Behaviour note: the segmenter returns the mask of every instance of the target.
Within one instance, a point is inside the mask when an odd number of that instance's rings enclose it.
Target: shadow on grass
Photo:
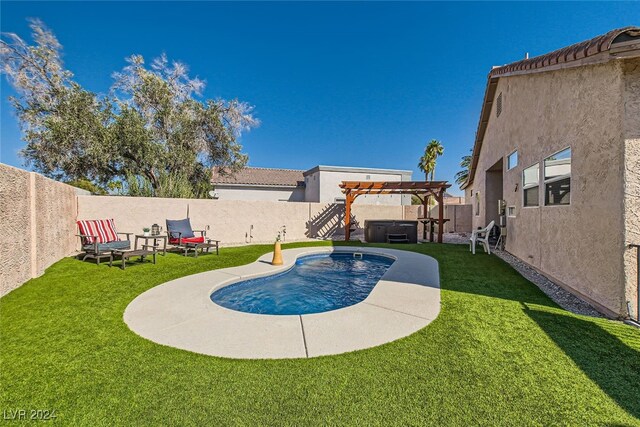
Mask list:
[[[621,407],[634,417],[640,418],[640,351],[630,347],[625,343],[610,333],[594,321],[585,320],[569,314],[561,314],[548,311],[532,309],[524,304],[524,311],[574,362],[581,370]],[[637,330],[629,329],[629,335],[635,334]]]

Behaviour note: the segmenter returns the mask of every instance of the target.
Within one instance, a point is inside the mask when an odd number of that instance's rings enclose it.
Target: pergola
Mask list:
[[[439,206],[437,224],[438,222],[438,242],[442,244],[442,239],[444,219],[444,204],[443,202],[445,190],[451,186],[445,181],[415,181],[393,182],[349,181],[344,181],[339,185],[345,195],[345,240],[349,242],[351,231],[351,205],[359,195],[368,194],[409,194],[417,196],[423,203],[425,216],[428,215],[427,196],[433,196],[436,200]]]

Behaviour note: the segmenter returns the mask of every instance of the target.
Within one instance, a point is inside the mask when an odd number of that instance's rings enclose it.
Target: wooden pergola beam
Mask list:
[[[434,190],[443,187],[448,188],[451,186],[445,181],[383,181],[379,182],[365,181],[343,181],[339,186],[344,190],[342,191],[358,189],[358,190],[381,189],[409,190],[414,191],[419,189],[426,190]]]

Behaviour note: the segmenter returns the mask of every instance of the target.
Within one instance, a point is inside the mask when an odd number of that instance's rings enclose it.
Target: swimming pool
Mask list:
[[[247,313],[283,315],[298,315],[325,312],[353,305],[364,300],[394,261],[391,257],[373,254],[334,253],[304,256],[298,259],[293,267],[285,272],[270,276],[247,280],[224,287],[212,293],[210,297],[212,301],[223,307]]]

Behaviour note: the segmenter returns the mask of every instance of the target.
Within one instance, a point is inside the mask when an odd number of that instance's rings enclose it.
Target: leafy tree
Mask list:
[[[455,178],[456,183],[461,186],[468,180],[469,176],[469,171],[471,163],[472,157],[471,155],[466,155],[462,157],[460,165],[463,169],[456,173]]]
[[[60,57],[61,46],[55,36],[39,20],[32,20],[30,24],[35,45],[30,46],[14,33],[3,34],[4,39],[0,41],[0,58],[3,64],[2,71],[18,92],[19,97],[10,97],[10,102],[15,108],[27,145],[21,152],[27,163],[46,175],[58,179],[82,179],[86,177],[103,180],[104,176],[112,173],[103,145],[108,141],[106,125],[110,117],[110,107],[107,101],[101,101],[92,93],[83,89],[72,80],[72,73],[64,69]]]
[[[414,195],[412,195],[411,198],[411,205],[416,205],[420,206],[425,204],[424,203],[418,196]],[[431,199],[428,199],[427,202],[429,205],[430,206],[435,206],[436,204],[435,200]]]
[[[222,173],[233,173],[244,166],[248,159],[238,141],[242,132],[260,124],[252,115],[252,107],[237,100],[200,100],[205,84],[201,79],[189,77],[187,66],[179,62],[169,62],[164,54],[146,67],[143,56],[133,55],[127,59],[128,65],[120,72],[114,74],[115,83],[109,96],[100,96],[85,90],[72,79],[72,73],[64,69],[61,60],[61,46],[55,36],[38,20],[31,23],[35,45],[30,46],[15,34],[5,34],[0,49],[4,72],[20,96],[11,99],[22,127],[27,145],[21,152],[27,163],[47,176],[68,180],[87,179],[103,184],[121,182],[120,186],[109,185],[123,193],[168,197],[206,197],[210,189],[211,167],[220,165]]]
[[[65,182],[69,185],[85,190],[89,191],[92,195],[106,195],[109,193],[105,189],[86,179],[78,179],[74,180]]]

